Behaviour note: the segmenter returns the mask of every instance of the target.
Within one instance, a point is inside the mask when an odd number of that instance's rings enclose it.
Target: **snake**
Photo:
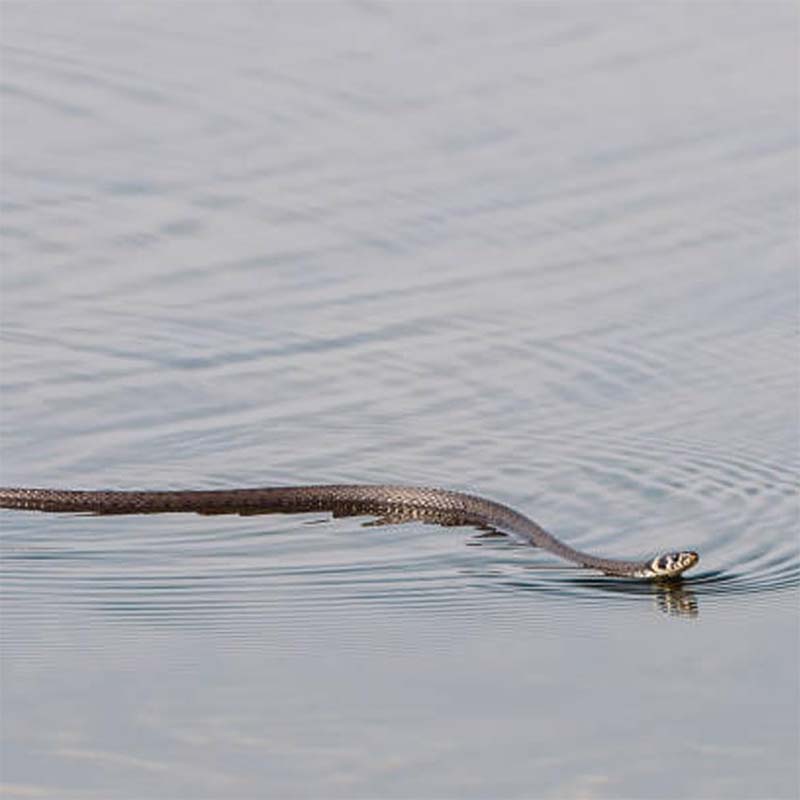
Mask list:
[[[676,578],[699,561],[698,553],[691,551],[668,552],[645,560],[625,560],[599,557],[574,549],[546,531],[527,516],[501,503],[476,495],[436,488],[382,484],[325,484],[298,486],[204,490],[76,490],[37,488],[0,488],[0,507],[47,512],[67,512],[107,515],[174,513],[225,514],[249,515],[275,513],[328,512],[335,516],[369,516],[377,518],[371,524],[396,524],[414,520],[448,526],[470,526],[494,534],[506,535],[586,568],[597,570],[607,575],[626,578],[653,579]]]

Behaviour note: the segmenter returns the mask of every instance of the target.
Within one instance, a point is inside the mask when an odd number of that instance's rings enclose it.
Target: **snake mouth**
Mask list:
[[[662,555],[655,558],[650,562],[649,567],[654,577],[676,577],[695,565],[699,560],[699,555],[693,551],[680,551]]]

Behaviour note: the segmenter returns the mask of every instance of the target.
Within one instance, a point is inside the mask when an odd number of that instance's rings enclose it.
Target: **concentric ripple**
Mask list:
[[[741,519],[736,532],[703,549],[701,565],[681,581],[665,583],[611,579],[562,562],[547,553],[518,544],[504,536],[470,529],[411,523],[375,527],[372,519],[328,520],[324,514],[245,518],[151,517],[102,518],[70,515],[45,517],[24,512],[5,512],[2,569],[5,614],[35,614],[41,603],[162,624],[240,626],[253,614],[288,619],[335,607],[436,609],[437,613],[484,614],[503,607],[503,595],[511,592],[570,602],[589,602],[610,607],[639,601],[654,603],[663,613],[695,617],[706,599],[765,594],[797,589],[800,584],[800,558],[791,538],[752,540],[747,517]],[[620,550],[622,537],[633,547],[633,534],[614,537],[605,530],[585,537],[575,545]],[[749,516],[778,525],[785,510],[773,505],[772,519],[759,507],[749,509]]]

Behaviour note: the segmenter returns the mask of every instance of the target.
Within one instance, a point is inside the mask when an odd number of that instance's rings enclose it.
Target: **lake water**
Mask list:
[[[798,13],[794,4],[5,4],[2,8],[2,484],[82,488],[208,488],[336,482],[400,482],[471,491],[512,505],[577,548],[634,559],[666,549],[696,548],[702,562],[674,588],[604,578],[502,538],[422,524],[364,528],[365,519],[324,516],[200,517],[189,515],[104,518],[2,511],[2,784],[7,798],[797,798],[800,697],[798,446]]]

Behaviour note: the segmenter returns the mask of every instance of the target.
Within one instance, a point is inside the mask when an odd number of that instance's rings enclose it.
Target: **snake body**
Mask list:
[[[136,491],[97,491],[30,488],[0,488],[0,507],[51,512],[79,512],[107,515],[189,512],[204,514],[238,514],[242,515],[326,511],[338,516],[370,515],[378,517],[378,524],[391,524],[414,520],[446,525],[468,525],[509,535],[572,562],[613,576],[639,578],[674,578],[698,562],[698,555],[691,551],[670,552],[645,561],[631,561],[597,557],[574,549],[548,533],[531,519],[503,504],[475,495],[434,488],[394,485],[309,485],[293,487],[243,488],[218,490]]]

